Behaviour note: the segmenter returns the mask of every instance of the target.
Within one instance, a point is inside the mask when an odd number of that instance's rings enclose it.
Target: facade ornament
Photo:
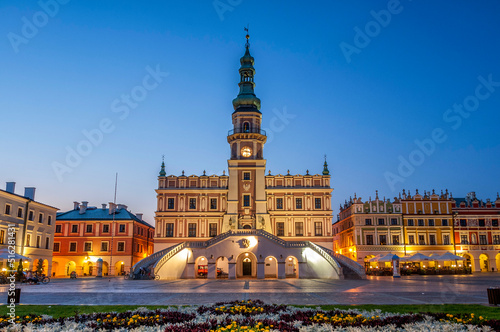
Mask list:
[[[182,176],[185,176],[185,173],[183,169],[182,172]]]

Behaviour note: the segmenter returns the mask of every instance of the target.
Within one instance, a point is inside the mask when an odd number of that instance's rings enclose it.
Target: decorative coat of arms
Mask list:
[[[249,248],[250,244],[250,241],[247,239],[243,239],[242,242],[243,247],[245,248]]]

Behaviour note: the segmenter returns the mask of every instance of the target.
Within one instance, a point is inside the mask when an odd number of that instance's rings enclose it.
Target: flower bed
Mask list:
[[[151,310],[144,308],[122,313],[105,313],[83,314],[70,317],[54,319],[48,316],[29,315],[15,318],[15,324],[11,324],[7,316],[0,317],[0,327],[2,331],[144,331],[200,332],[205,331],[286,331],[292,332],[325,331],[487,331],[500,331],[500,321],[477,317],[473,314],[456,316],[444,313],[406,314],[383,313],[379,311],[341,310],[326,310],[266,304],[261,301],[250,301],[217,303],[210,306],[194,306]]]

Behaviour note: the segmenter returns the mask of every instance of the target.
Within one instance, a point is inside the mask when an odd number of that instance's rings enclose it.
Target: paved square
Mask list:
[[[163,305],[206,304],[221,301],[236,300],[259,299],[269,303],[314,305],[327,304],[440,304],[449,303],[488,304],[486,288],[491,287],[500,287],[500,273],[483,273],[474,275],[418,276],[403,277],[397,280],[390,277],[370,277],[366,280],[285,279],[277,279],[259,280],[255,279],[225,280],[190,279],[157,281],[149,280],[125,280],[121,278],[107,278],[53,279],[48,285],[22,285],[21,304],[73,305]],[[6,304],[7,296],[7,285],[1,285],[1,301]]]

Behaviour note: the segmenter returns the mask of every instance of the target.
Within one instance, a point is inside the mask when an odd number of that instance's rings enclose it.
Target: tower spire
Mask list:
[[[248,27],[244,28],[247,33],[246,35],[245,54],[240,60],[241,65],[239,70],[240,76],[240,80],[239,84],[240,90],[238,96],[233,101],[233,106],[235,111],[255,111],[259,112],[261,105],[260,99],[255,96],[254,89],[255,85],[254,80],[255,70],[253,66],[254,64],[254,58],[250,54],[249,48],[250,48]]]
[[[324,168],[322,174],[325,175],[329,175],[329,171],[327,161],[327,157],[325,153],[324,160],[325,158],[324,165],[323,164]]]
[[[166,176],[165,166],[164,161],[164,154],[162,157],[161,171],[159,172],[159,176]]]

